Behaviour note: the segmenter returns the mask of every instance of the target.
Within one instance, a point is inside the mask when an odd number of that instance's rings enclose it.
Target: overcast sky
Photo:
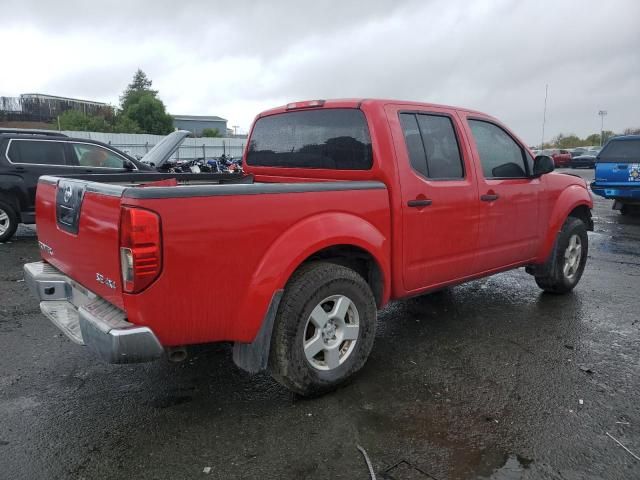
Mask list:
[[[0,42],[2,54],[0,96],[34,92],[99,100],[117,104],[118,97],[139,66],[149,75],[171,114],[220,115],[245,131],[258,111],[295,100],[349,97],[381,97],[442,103],[473,108],[495,115],[532,145],[540,141],[546,83],[550,85],[545,139],[561,132],[585,135],[600,130],[599,109],[608,110],[604,128],[620,131],[626,127],[640,127],[640,0],[554,1],[531,0],[443,1],[438,0],[280,1],[130,1],[115,2],[27,0],[0,0]]]

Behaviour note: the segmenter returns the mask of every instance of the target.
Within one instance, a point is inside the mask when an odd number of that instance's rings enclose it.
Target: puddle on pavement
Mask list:
[[[626,237],[624,238],[617,237],[614,235],[598,232],[593,232],[590,236],[590,240],[592,243],[598,250],[616,255],[624,255],[635,256],[637,253],[635,247],[634,239]]]
[[[481,467],[481,471],[477,471],[478,478],[490,480],[518,480],[524,477],[525,472],[533,461],[516,454],[490,454],[485,458],[485,462]],[[490,462],[498,459],[501,458],[498,468],[495,463],[491,467]]]

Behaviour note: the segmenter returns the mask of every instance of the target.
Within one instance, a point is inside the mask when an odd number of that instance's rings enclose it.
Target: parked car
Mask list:
[[[571,153],[567,150],[563,149],[546,149],[539,153],[543,155],[551,156],[554,162],[555,168],[565,168],[570,166],[571,157]]]
[[[583,154],[583,153],[587,151],[588,150],[584,147],[575,147],[577,148],[569,149],[569,153],[571,154],[572,158]]]
[[[13,236],[19,223],[31,224],[35,222],[35,198],[38,178],[43,175],[138,173],[152,173],[153,168],[117,149],[107,144],[95,140],[72,138],[58,132],[0,129],[0,242],[5,241]],[[144,156],[147,161],[158,163],[166,160],[189,132],[179,131],[168,135]]]
[[[376,312],[392,299],[414,296],[514,268],[525,267],[543,290],[557,294],[571,291],[580,280],[587,258],[592,202],[585,180],[576,176],[554,173],[550,156],[533,158],[525,144],[494,118],[478,112],[430,104],[366,99],[298,102],[264,112],[254,122],[243,161],[247,184],[173,184],[136,185],[47,176],[40,178],[37,196],[38,232],[42,261],[24,265],[26,281],[40,302],[42,312],[76,343],[84,344],[107,362],[122,363],[153,360],[167,353],[169,358],[185,359],[187,345],[215,342],[234,342],[233,357],[236,364],[250,373],[268,369],[279,382],[300,395],[316,395],[337,387],[363,367],[375,342]],[[226,286],[201,292],[194,285]],[[234,244],[234,256],[218,246]]]
[[[595,181],[591,183],[591,188],[594,193],[605,198],[614,199],[613,208],[624,214],[630,213],[633,209],[640,211],[640,135],[627,135],[613,138],[608,141],[599,153],[596,159]]]
[[[595,168],[595,164],[596,158],[599,152],[598,150],[592,150],[590,151],[584,151],[579,155],[571,158],[570,165],[571,168]]]

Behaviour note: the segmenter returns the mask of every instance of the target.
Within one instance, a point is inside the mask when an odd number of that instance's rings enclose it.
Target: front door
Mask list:
[[[463,278],[471,273],[475,252],[478,230],[477,218],[478,212],[476,182],[470,151],[460,135],[459,119],[449,110],[440,108],[418,109],[414,107],[406,110],[397,105],[387,107],[387,114],[393,134],[401,189],[402,241],[403,284],[407,293],[427,288],[431,288]]]
[[[539,209],[538,198],[541,180],[530,176],[533,162],[526,149],[510,134],[502,127],[488,119],[467,117],[468,134],[475,149],[479,193],[477,200],[480,210],[479,234],[477,247],[478,253],[474,266],[475,273],[480,273],[503,268],[515,264],[524,262],[535,257],[539,243],[538,220]]]

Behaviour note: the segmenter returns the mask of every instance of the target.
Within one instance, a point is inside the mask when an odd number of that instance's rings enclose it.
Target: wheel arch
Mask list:
[[[243,336],[250,343],[236,343],[234,350],[234,360],[239,367],[252,372],[266,368],[272,329],[280,299],[287,283],[296,270],[308,262],[322,260],[349,266],[362,275],[372,288],[378,308],[387,303],[390,295],[390,267],[389,263],[390,247],[389,239],[372,223],[356,215],[343,212],[325,212],[304,219],[284,231],[271,246],[260,261],[240,302],[241,308],[236,321],[243,323]]]
[[[545,262],[551,253],[553,249],[557,236],[567,218],[572,217],[581,219],[585,224],[588,230],[593,230],[593,222],[591,216],[591,211],[593,204],[590,194],[585,188],[577,185],[571,185],[563,191],[556,201],[548,222],[549,225],[539,251],[538,258],[540,262]]]
[[[303,219],[290,227],[280,235],[267,251],[260,262],[252,278],[250,288],[262,288],[267,284],[270,292],[284,288],[293,273],[306,262],[318,259],[328,259],[354,265],[354,259],[365,260],[371,265],[381,284],[377,290],[379,294],[379,305],[384,305],[388,300],[390,285],[389,273],[390,269],[388,264],[390,245],[388,238],[375,226],[364,218],[346,212],[326,212]]]

